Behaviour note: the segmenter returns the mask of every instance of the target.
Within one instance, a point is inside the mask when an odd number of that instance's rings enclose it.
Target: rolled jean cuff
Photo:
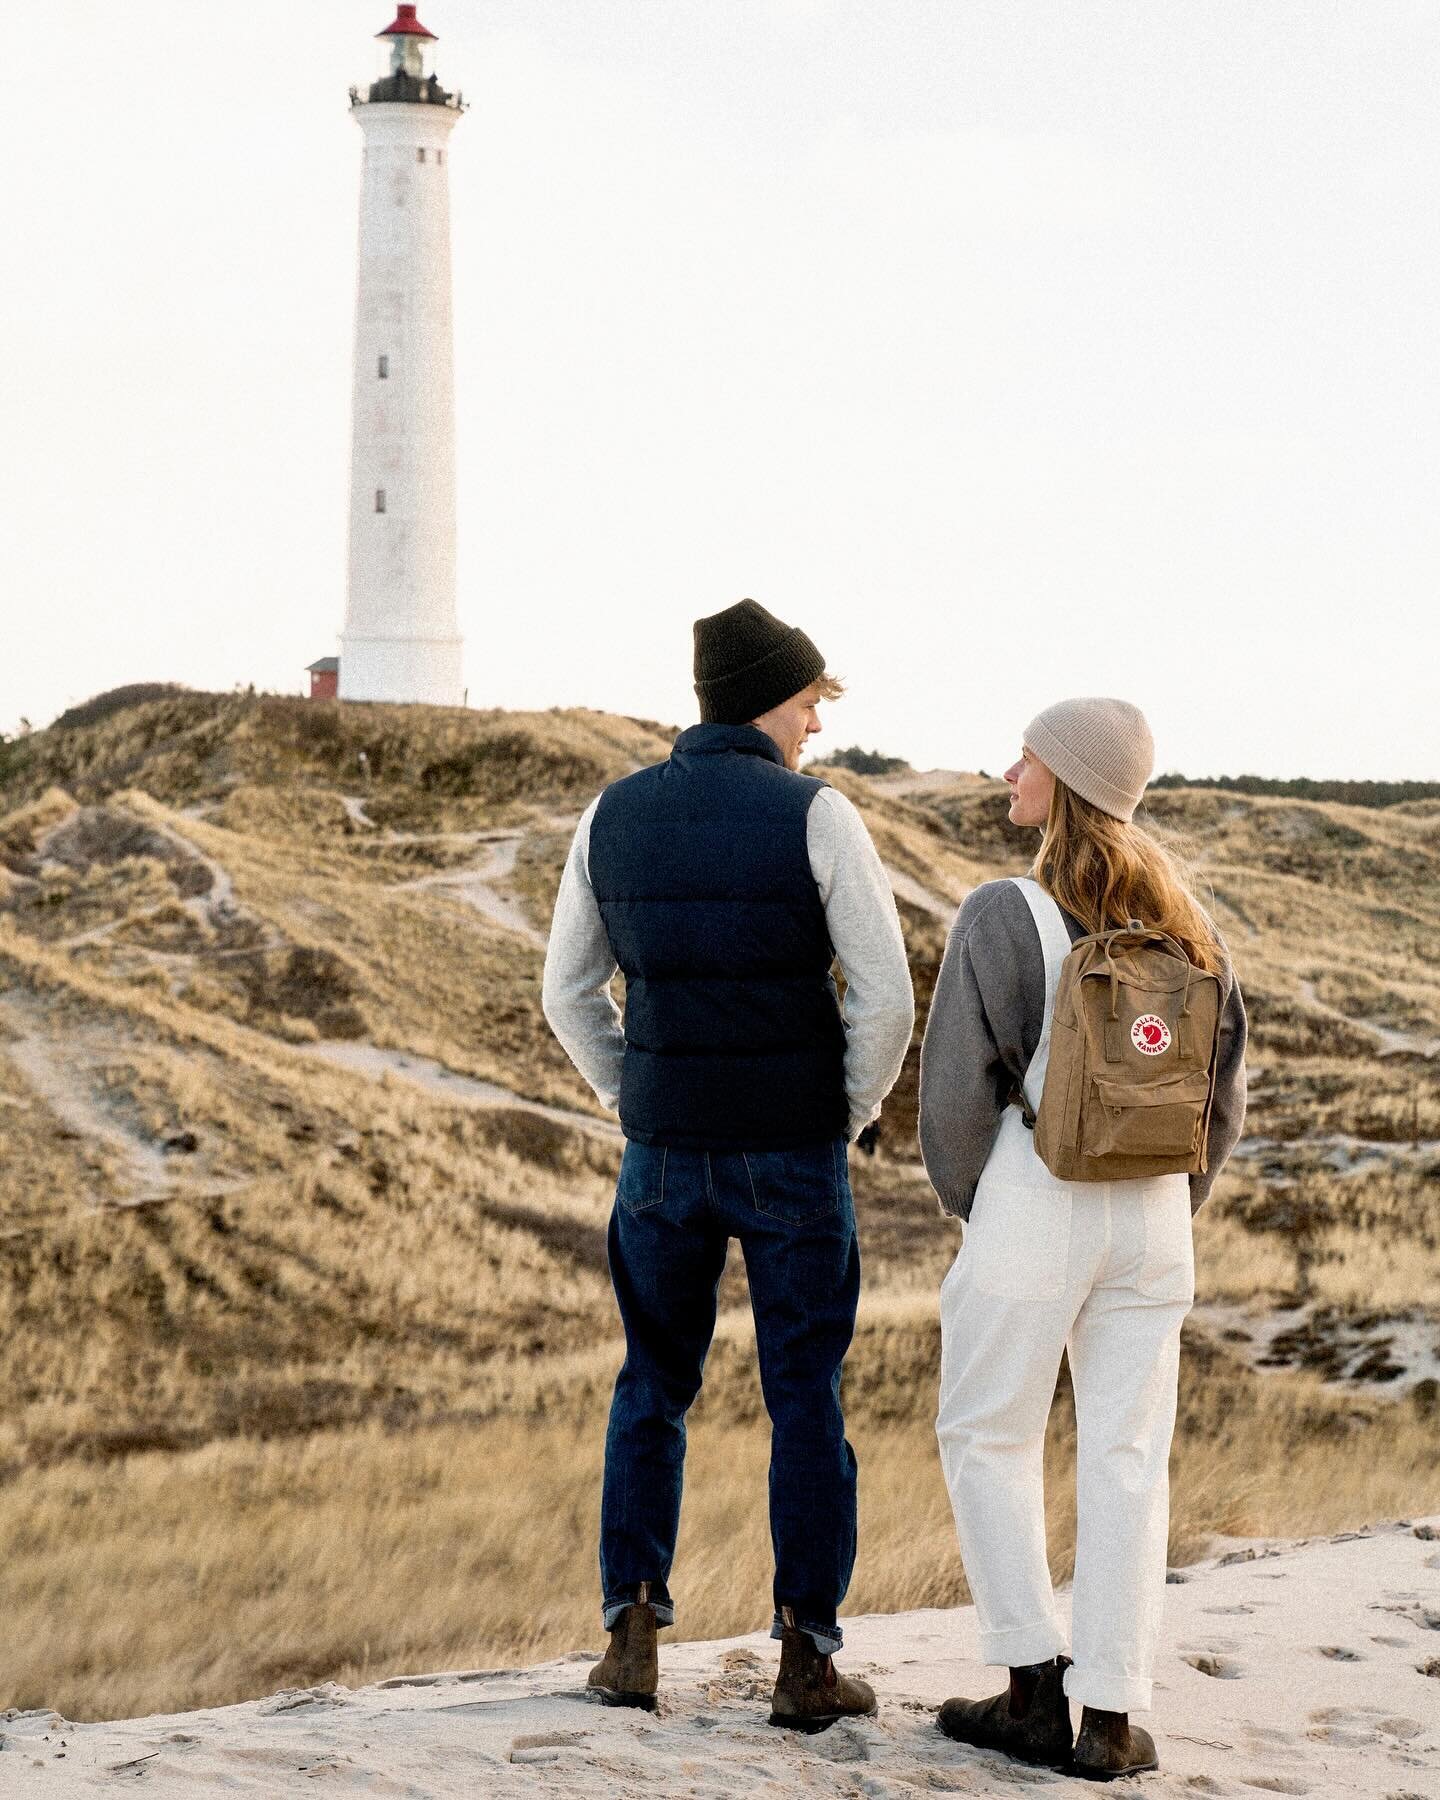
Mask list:
[[[613,1630],[620,1617],[629,1606],[636,1603],[635,1587],[627,1591],[622,1590],[612,1597],[607,1597],[604,1602],[602,1615],[604,1628],[608,1631]],[[674,1603],[663,1589],[658,1595],[655,1591],[657,1584],[652,1583],[649,1603],[654,1611],[658,1626],[672,1626],[675,1621]]]
[[[1064,1687],[1066,1695],[1080,1704],[1107,1711],[1124,1713],[1151,1710],[1153,1682],[1149,1679],[1120,1673],[1081,1669],[1073,1666],[1065,1672]]]
[[[833,1655],[843,1647],[843,1632],[838,1624],[823,1625],[797,1618],[795,1628],[809,1636],[820,1654]],[[771,1635],[772,1639],[782,1639],[786,1627],[779,1611],[774,1614]]]
[[[1026,1626],[999,1631],[982,1631],[979,1635],[980,1660],[989,1666],[1026,1667],[1049,1660],[1067,1651],[1066,1637],[1055,1619],[1045,1619]]]

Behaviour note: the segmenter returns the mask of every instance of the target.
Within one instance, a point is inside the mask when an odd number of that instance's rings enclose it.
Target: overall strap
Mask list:
[[[1026,900],[1037,928],[1044,960],[1045,986],[1044,1014],[1040,1038],[1024,1077],[1024,1096],[1032,1117],[1038,1112],[1048,1061],[1055,1004],[1062,966],[1072,947],[1068,931],[1058,904],[1037,882],[1029,878],[1011,878]]]

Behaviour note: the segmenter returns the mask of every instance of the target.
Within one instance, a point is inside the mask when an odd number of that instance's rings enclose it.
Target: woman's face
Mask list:
[[[1027,747],[1022,749],[1021,757],[1005,771],[1004,778],[1010,786],[1009,821],[1017,826],[1044,828],[1048,820],[1055,779],[1053,774]]]

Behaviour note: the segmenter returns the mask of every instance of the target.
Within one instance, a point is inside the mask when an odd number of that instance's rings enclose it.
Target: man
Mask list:
[[[580,819],[557,899],[544,980],[544,1011],[558,1038],[604,1104],[618,1109],[627,1141],[609,1233],[609,1262],[628,1347],[609,1419],[601,1526],[603,1616],[612,1641],[588,1683],[608,1703],[654,1708],[658,1686],[657,1627],[675,1622],[668,1584],[678,1529],[687,1411],[700,1388],[729,1238],[738,1237],[746,1260],[763,1389],[772,1425],[770,1508],[775,1564],[773,1634],[783,1646],[770,1723],[811,1730],[876,1708],[868,1685],[836,1674],[832,1657],[843,1641],[836,1617],[855,1558],[855,1457],[844,1435],[839,1376],[854,1324],[860,1274],[846,1146],[876,1115],[899,1070],[913,1027],[913,995],[892,891],[858,811],[831,787],[796,773],[805,741],[821,729],[817,706],[843,692],[809,638],[748,599],[694,624],[694,675],[702,722],[680,734],[668,761],[610,785]],[[618,966],[627,981],[623,1020],[608,988]],[[848,983],[843,1015],[830,969],[837,957]]]

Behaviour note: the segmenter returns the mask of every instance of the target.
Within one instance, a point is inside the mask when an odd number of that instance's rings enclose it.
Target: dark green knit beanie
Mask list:
[[[811,685],[825,672],[824,659],[804,631],[784,624],[753,599],[746,599],[694,623],[694,682],[702,723],[749,723]]]

